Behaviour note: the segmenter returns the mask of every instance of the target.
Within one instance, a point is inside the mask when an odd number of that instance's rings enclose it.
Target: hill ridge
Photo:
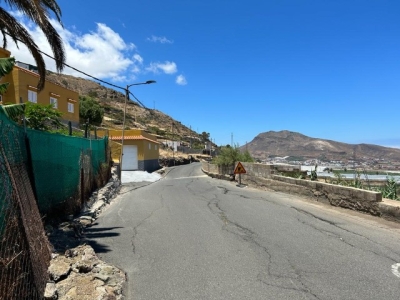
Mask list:
[[[112,129],[122,129],[124,104],[125,102],[125,94],[104,86],[99,83],[92,80],[70,75],[56,73],[48,71],[45,79],[63,87],[77,91],[82,96],[87,96],[91,97],[99,103],[104,110],[104,116],[102,126]],[[158,110],[146,108],[133,101],[128,101],[126,113],[126,129],[141,129],[158,136],[168,139],[179,139],[189,142],[191,136],[198,140],[202,136],[168,115]]]
[[[391,163],[400,162],[400,149],[393,148],[370,144],[363,143],[359,144],[351,144],[325,139],[310,137],[300,133],[287,130],[273,131],[263,132],[254,137],[252,141],[241,147],[247,149],[254,158],[261,160],[267,160],[277,156],[282,157],[287,156],[301,160],[314,159],[318,159],[322,161],[339,161],[348,162],[352,161],[367,162],[375,162],[376,166],[382,163]]]

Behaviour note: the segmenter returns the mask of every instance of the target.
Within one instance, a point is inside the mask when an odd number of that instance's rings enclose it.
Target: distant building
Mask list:
[[[155,136],[142,130],[124,130],[123,155],[121,169],[126,171],[133,170],[139,170],[152,172],[160,168],[159,165],[159,152],[160,144]],[[120,162],[122,142],[122,130],[106,130],[108,131],[98,130],[97,135],[101,137],[107,135],[109,137],[111,149],[111,155],[114,162],[119,164]]]
[[[63,87],[49,81],[46,81],[44,89],[39,92],[36,87],[39,79],[36,67],[22,62],[16,62],[12,72],[1,78],[1,83],[8,82],[9,84],[7,91],[2,95],[0,95],[0,104],[16,104],[29,102],[41,104],[45,105],[52,104],[55,109],[59,110],[62,114],[62,120],[66,122],[70,121],[76,127],[79,123],[79,94],[75,91]],[[10,57],[11,53],[5,49],[0,48],[0,58],[5,58]]]

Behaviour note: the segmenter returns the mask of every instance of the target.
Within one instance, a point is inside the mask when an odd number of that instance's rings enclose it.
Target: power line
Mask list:
[[[66,63],[64,63],[62,64],[74,70],[91,78],[95,80],[106,84],[117,88],[125,90],[125,88],[123,87],[118,86],[100,79],[95,77],[80,70],[76,69],[76,68],[71,66]],[[40,50],[38,50],[39,52],[48,57],[54,60],[55,60],[55,58],[44,52]]]
[[[122,90],[126,91],[126,88],[119,86],[116,85],[103,80],[93,76],[74,67],[67,64],[68,63],[63,63],[63,65],[77,72],[82,74],[95,80],[116,88],[122,89]],[[143,108],[148,109],[133,93],[129,91],[129,92],[135,99]],[[40,53],[54,60],[55,62],[55,58],[39,49],[37,49]],[[16,40],[22,43],[24,42],[17,38],[16,39]],[[6,34],[11,36],[10,34],[6,33]]]

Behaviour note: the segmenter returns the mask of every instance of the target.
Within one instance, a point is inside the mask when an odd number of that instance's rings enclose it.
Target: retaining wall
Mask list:
[[[379,205],[382,200],[382,194],[378,192],[364,190],[355,188],[336,185],[322,182],[299,179],[277,175],[275,173],[290,172],[300,172],[298,166],[280,165],[268,165],[248,163],[241,163],[246,170],[246,174],[241,174],[241,180],[243,184],[247,184],[253,186],[286,193],[300,195],[333,205],[369,213],[373,215],[381,215]],[[207,162],[202,162],[202,168],[205,173],[213,173],[213,177],[224,179],[229,179],[229,177],[219,173],[218,167]]]

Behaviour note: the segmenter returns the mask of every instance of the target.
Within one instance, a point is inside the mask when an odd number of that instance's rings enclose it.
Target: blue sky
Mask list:
[[[59,28],[66,44],[67,62],[78,69],[120,86],[155,79],[157,84],[131,87],[131,91],[147,106],[161,111],[200,133],[206,130],[218,145],[230,144],[232,133],[234,144],[244,145],[261,132],[287,130],[298,132],[309,136],[349,143],[370,143],[395,147],[400,147],[400,21],[400,2],[396,0],[273,0],[223,1],[219,0],[123,1],[74,1],[60,0],[64,29]],[[9,48],[18,60],[29,62],[23,48],[18,52],[11,43]],[[26,23],[43,49],[49,49],[33,26]],[[65,73],[77,74],[66,68]],[[52,69],[52,61],[47,64]]]

